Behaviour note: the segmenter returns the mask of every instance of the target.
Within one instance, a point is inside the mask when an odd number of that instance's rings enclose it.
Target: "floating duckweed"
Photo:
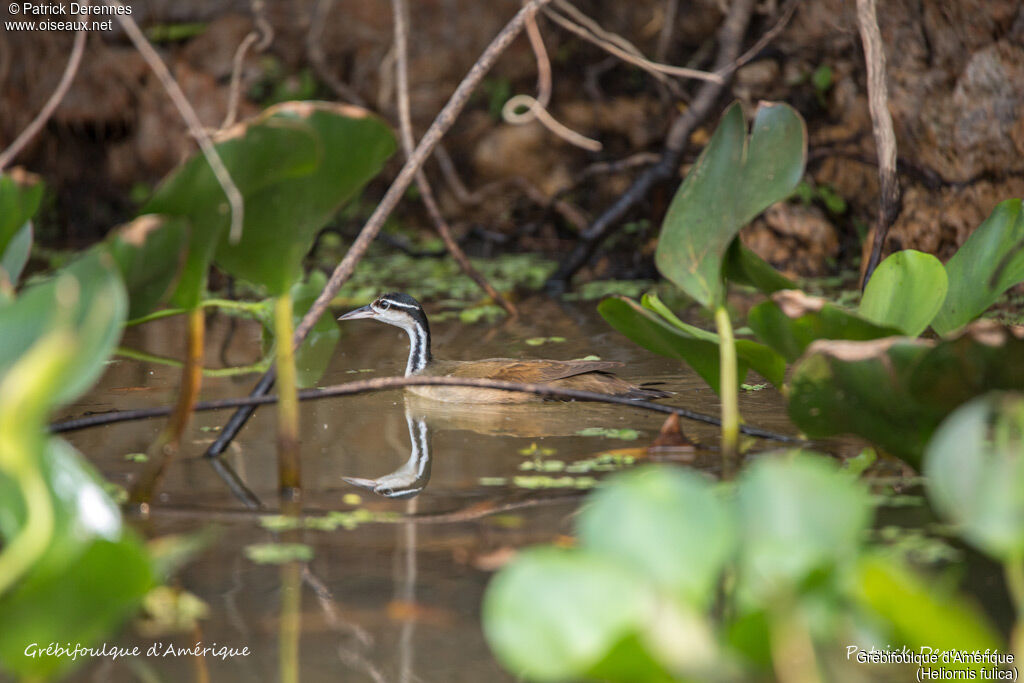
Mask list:
[[[360,504],[362,501],[361,497],[357,494],[353,493],[347,493],[342,498],[342,502],[347,505],[351,505],[355,506]]]
[[[572,477],[568,476],[556,477],[552,477],[541,475],[521,475],[513,478],[513,483],[516,487],[528,489],[539,489],[562,488],[585,489],[594,487],[597,483],[596,479],[592,477]]]
[[[273,532],[278,532],[292,530],[299,528],[301,524],[301,520],[297,517],[282,515],[264,515],[259,518],[260,524],[263,528]]]
[[[482,477],[478,479],[479,484],[485,486],[502,486],[507,485],[508,481],[506,477]]]
[[[618,429],[599,427],[588,427],[575,433],[580,436],[600,436],[623,440],[636,440],[639,436],[639,432],[633,429]]]
[[[199,431],[206,432],[216,432],[221,430],[221,426],[217,425],[203,425],[199,427]]]
[[[538,447],[534,441],[528,448],[519,449],[518,452],[521,455],[535,457],[545,457],[553,455],[557,452],[556,449],[543,447]]]
[[[603,453],[595,457],[578,461],[567,466],[565,472],[570,473],[606,472],[618,470],[634,464],[636,460],[635,456],[618,453]]]
[[[124,458],[126,461],[139,463],[143,463],[148,462],[149,458],[145,453],[137,452],[139,453],[130,453],[125,455]]]
[[[742,390],[749,392],[754,392],[763,390],[769,387],[768,383],[764,383],[750,384],[744,383],[740,385]]]
[[[551,337],[537,337],[526,339],[525,344],[532,346],[539,346],[548,343],[562,343],[566,341],[566,338],[558,336],[553,336]]]
[[[532,461],[525,461],[519,465],[519,470],[546,472],[556,472],[565,470],[566,466],[564,462],[560,460],[536,460]]]
[[[128,501],[129,497],[128,491],[121,485],[107,481],[103,481],[102,484],[104,490],[109,497],[118,505],[123,505]]]
[[[246,546],[244,550],[246,557],[251,561],[258,564],[282,564],[294,561],[310,561],[314,557],[313,549],[308,545],[300,543],[266,543],[262,544],[254,544]]]

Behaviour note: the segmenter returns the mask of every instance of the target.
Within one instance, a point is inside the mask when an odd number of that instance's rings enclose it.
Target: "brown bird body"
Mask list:
[[[488,379],[522,383],[532,383],[638,399],[664,398],[670,395],[666,392],[633,384],[612,374],[609,370],[623,366],[619,362],[587,360],[527,360],[498,358],[470,361],[445,361],[433,359],[430,349],[430,334],[426,316],[419,304],[405,293],[384,294],[371,304],[341,316],[338,320],[372,318],[405,329],[410,336],[410,353],[405,376],[450,377]],[[406,388],[410,393],[437,401],[464,403],[510,404],[537,401],[542,398],[532,394],[474,387],[413,386]]]

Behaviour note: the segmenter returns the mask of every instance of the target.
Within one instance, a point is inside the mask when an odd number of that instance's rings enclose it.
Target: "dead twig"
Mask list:
[[[321,39],[327,17],[333,4],[333,0],[319,0],[314,10],[306,42],[307,56],[318,78],[327,84],[340,99],[364,108],[368,105],[356,92],[353,88],[336,77],[327,64],[321,45]]]
[[[545,398],[615,404],[665,414],[676,414],[683,418],[720,427],[720,420],[716,417],[682,408],[641,400],[586,391],[561,388],[545,384],[513,382],[474,378],[407,376],[403,377],[381,377],[300,391],[299,400],[317,400],[331,397],[346,396],[413,386],[450,386],[483,388],[531,394]],[[163,406],[151,408],[100,413],[50,424],[51,433],[60,433],[127,421],[156,418],[170,414],[172,407]],[[202,401],[195,403],[196,412],[272,404],[277,401],[276,394]],[[742,424],[739,431],[751,436],[789,443],[806,443],[801,439]]]
[[[422,168],[417,169],[416,180],[423,203],[446,247],[463,272],[473,280],[493,301],[499,305],[511,316],[516,317],[518,313],[515,307],[499,292],[490,283],[472,264],[452,235],[448,224],[441,212],[425,173]],[[408,8],[405,0],[392,0],[396,58],[395,60],[397,100],[402,144],[407,159],[412,155],[414,146],[409,97],[408,68]]]
[[[622,60],[646,71],[668,85],[673,82],[664,78],[666,75],[684,78],[701,80],[722,85],[725,81],[721,74],[690,68],[658,63],[647,58],[634,46],[623,38],[605,30],[571,4],[562,0],[556,0],[559,9],[569,17],[552,8],[545,9],[545,15],[567,30],[592,43]]]
[[[144,35],[130,15],[118,14],[117,18],[125,32],[156,76],[186,123],[191,133],[197,141],[230,205],[231,220],[229,236],[232,242],[236,242],[241,238],[244,218],[244,202],[241,193],[235,184],[198,116],[164,62]],[[113,6],[123,6],[120,2],[114,1]]]
[[[536,15],[527,18],[526,30],[538,68],[538,94],[536,98],[526,94],[518,94],[508,99],[502,109],[502,117],[508,124],[521,125],[537,120],[552,133],[573,145],[591,152],[602,151],[603,145],[598,141],[587,137],[569,128],[553,117],[547,109],[550,102],[552,87],[552,72],[549,58],[536,22]]]
[[[38,114],[29,124],[0,155],[0,172],[4,169],[24,148],[38,133],[49,119],[68,91],[73,81],[81,62],[84,51],[87,35],[85,30],[76,31],[71,53],[57,86]]]
[[[864,50],[868,79],[868,90],[869,106],[878,159],[880,193],[879,198],[879,210],[869,256],[865,261],[862,272],[862,288],[866,286],[879,262],[889,229],[899,213],[901,198],[897,174],[897,148],[892,118],[888,108],[888,93],[886,77],[886,59],[880,31],[877,21],[875,0],[857,0],[857,14],[859,29]]]
[[[546,283],[549,290],[564,291],[575,273],[586,263],[597,246],[620,222],[633,207],[644,200],[654,186],[675,176],[688,139],[693,131],[712,111],[724,87],[724,82],[711,81],[702,84],[692,103],[673,123],[667,136],[660,161],[640,174],[627,191],[602,213],[586,230],[582,231],[577,244]],[[718,50],[715,66],[716,70],[727,70],[737,59],[753,8],[753,0],[734,0],[718,32]],[[730,71],[724,78],[732,77]]]
[[[367,221],[345,256],[333,272],[325,287],[296,328],[293,343],[297,346],[308,334],[316,322],[326,311],[331,300],[348,279],[389,216],[398,204],[420,168],[469,102],[470,97],[502,53],[522,30],[527,16],[551,0],[529,0],[495,37],[471,68],[429,128]],[[206,452],[206,457],[216,457],[227,447],[254,411],[248,408],[236,412],[225,426],[217,440]],[[273,386],[275,373],[273,368],[264,375],[251,393],[252,398],[263,395]]]

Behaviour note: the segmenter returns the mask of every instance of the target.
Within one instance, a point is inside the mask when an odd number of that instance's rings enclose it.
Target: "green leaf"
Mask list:
[[[216,254],[217,266],[238,277],[265,285],[273,297],[283,294],[302,276],[302,260],[310,248],[316,234],[345,202],[357,194],[368,181],[378,173],[395,148],[395,139],[388,126],[379,118],[355,107],[325,103],[296,102],[279,105],[269,110],[267,122],[280,119],[308,130],[317,142],[317,164],[310,173],[282,179],[270,189],[246,197],[247,206],[244,232],[238,244],[231,244],[226,234],[221,235]]]
[[[295,353],[295,358],[298,386],[304,388],[315,386],[326,370],[340,339],[341,332],[333,317],[328,315],[320,317]],[[312,272],[306,282],[293,285],[291,292],[294,303],[293,310],[293,324],[297,325],[326,285],[326,276],[319,270]]]
[[[601,662],[617,643],[641,630],[652,616],[656,603],[649,589],[632,572],[613,562],[584,551],[549,548],[526,550],[492,580],[485,594],[482,611],[484,634],[495,655],[513,674],[540,681],[578,679]]]
[[[661,355],[682,360],[695,370],[717,394],[720,388],[719,347],[717,335],[686,324],[674,316],[668,321],[646,310],[634,301],[625,298],[613,297],[601,302],[597,309],[610,325],[639,345]],[[777,386],[781,386],[784,378],[785,366],[783,359],[767,347],[752,341],[740,339],[735,342],[738,360],[737,365],[737,382],[742,383],[751,367]],[[653,306],[656,299],[651,298],[647,302]]]
[[[856,576],[856,593],[858,601],[877,616],[891,629],[890,640],[886,640],[895,650],[904,645],[914,652],[920,652],[920,647],[927,646],[937,653],[944,651],[958,651],[965,652],[995,650],[1006,651],[1002,641],[977,607],[937,585],[931,585],[892,559],[875,555],[863,558],[858,564]],[[981,668],[977,665],[942,664],[942,668]]]
[[[51,405],[68,402],[84,392],[98,377],[104,368],[103,363],[113,351],[120,336],[127,306],[124,288],[109,255],[101,249],[87,252],[53,277],[25,288],[14,302],[0,308],[0,328],[5,331],[0,337],[0,378],[39,339],[57,324],[59,316],[66,316],[76,335],[74,358],[58,384],[54,386]]]
[[[903,250],[892,254],[883,261],[874,272],[865,289],[859,307],[859,312],[862,317],[880,325],[897,328],[909,336],[917,336],[925,330],[943,305],[947,290],[947,278],[946,271],[939,260],[932,255],[913,250]]]
[[[759,459],[741,474],[737,487],[737,512],[740,529],[740,578],[744,595],[756,604],[770,603],[778,595],[790,595],[813,573],[845,565],[856,558],[862,538],[871,521],[872,509],[869,494],[861,484],[842,472],[832,459],[797,451]]]
[[[651,466],[617,476],[592,496],[579,519],[578,529],[583,548],[620,562],[638,574],[648,576],[657,585],[691,606],[703,610],[713,601],[719,577],[734,545],[734,526],[725,506],[708,481],[699,475],[679,468]]]
[[[724,301],[723,263],[726,253],[740,229],[770,205],[789,196],[803,175],[807,141],[805,125],[798,113],[787,105],[762,103],[757,111],[749,143],[741,106],[737,102],[727,110],[711,140],[675,195],[665,219],[656,253],[656,261],[659,271],[705,307],[716,308]]]
[[[36,213],[42,198],[44,186],[40,178],[19,168],[0,175],[0,255],[5,255],[11,241]]]
[[[751,250],[743,245],[737,237],[730,246],[726,254],[723,268],[726,279],[735,283],[750,285],[765,294],[770,294],[780,290],[793,289],[797,286]]]
[[[998,204],[990,215],[970,236],[946,265],[949,287],[943,306],[932,322],[932,326],[938,334],[947,335],[979,316],[1007,289],[1024,280],[1024,216],[1021,199],[1011,199]]]
[[[6,274],[10,284],[16,285],[23,270],[29,258],[33,241],[33,227],[31,221],[26,221],[10,240],[0,256],[0,267]]]
[[[287,195],[279,195],[275,187],[290,178],[308,176],[317,170],[323,150],[315,131],[306,123],[273,115],[275,110],[268,110],[253,120],[236,125],[222,136],[216,148],[246,204],[244,229],[248,229],[251,220],[261,220],[260,208],[248,205],[252,198],[263,195],[265,203],[277,199],[291,205]],[[207,272],[219,239],[230,223],[229,203],[204,155],[197,153],[167,177],[158,188],[154,196],[141,210],[139,214],[159,214],[187,219],[189,228],[186,257],[178,284],[169,302],[174,306],[189,309],[198,306],[205,288]]]
[[[1024,341],[992,321],[976,321],[958,337],[934,343],[906,338],[893,338],[868,342],[817,342],[794,367],[788,388],[790,418],[810,437],[818,438],[847,433],[857,434],[915,466],[919,465],[926,445],[941,421],[960,405],[991,390],[1024,390]]]
[[[809,296],[798,290],[785,290],[774,293],[771,301],[766,301],[753,307],[748,314],[748,324],[759,339],[791,362],[800,357],[812,342],[821,339],[838,339],[856,341],[870,340],[900,334],[897,329],[878,325],[823,299]]]
[[[180,273],[189,230],[187,220],[146,214],[115,230],[107,240],[108,248],[118,266],[129,295],[128,319],[136,319],[152,311],[168,299]]]
[[[1018,394],[992,393],[969,402],[950,415],[937,430],[926,451],[924,469],[929,496],[940,513],[956,526],[963,537],[986,553],[1003,561],[1018,561],[1024,552],[1024,454],[1024,399]]]

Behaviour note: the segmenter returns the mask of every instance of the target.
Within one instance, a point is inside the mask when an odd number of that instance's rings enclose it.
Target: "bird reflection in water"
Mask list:
[[[410,456],[407,461],[394,471],[376,478],[342,477],[345,482],[382,496],[394,499],[404,499],[416,497],[426,486],[430,479],[431,467],[430,431],[423,416],[413,416],[407,409],[405,415],[410,437],[411,449]]]

